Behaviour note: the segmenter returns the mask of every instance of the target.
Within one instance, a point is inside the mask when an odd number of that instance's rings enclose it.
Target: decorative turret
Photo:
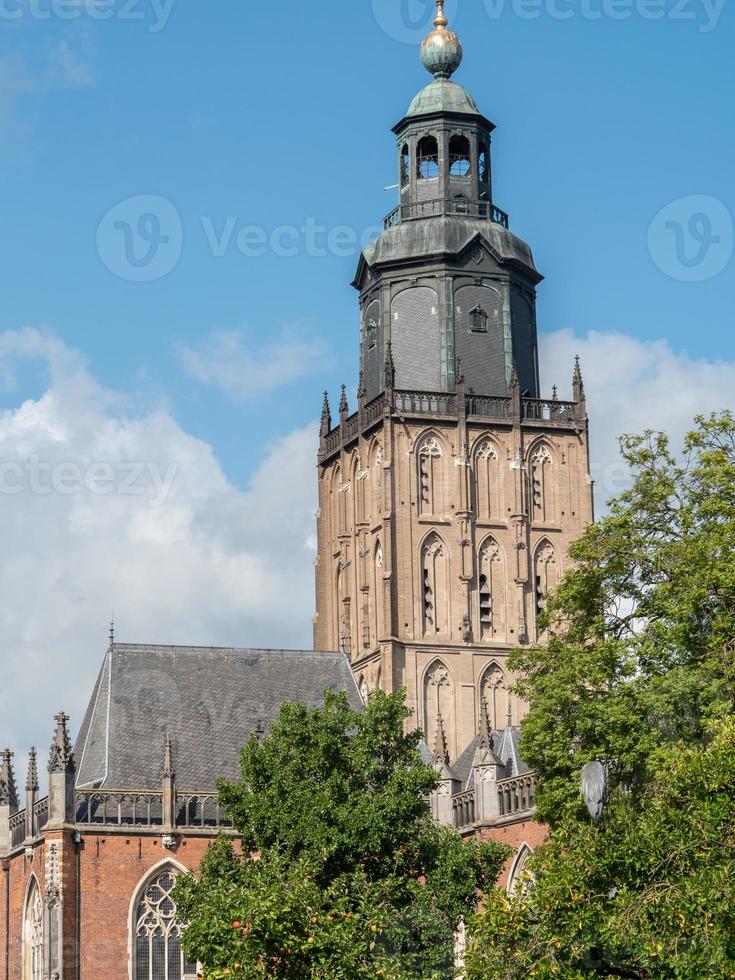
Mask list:
[[[72,822],[74,818],[74,788],[76,767],[67,726],[70,717],[62,711],[55,716],[56,727],[50,750],[48,766],[49,780],[49,825],[58,825]]]

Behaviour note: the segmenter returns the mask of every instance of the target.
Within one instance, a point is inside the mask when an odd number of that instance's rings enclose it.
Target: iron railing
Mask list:
[[[447,215],[451,216],[456,215],[484,219],[500,225],[507,229],[509,225],[509,216],[503,210],[488,202],[474,202],[461,197],[459,198],[440,198],[400,204],[384,218],[384,226],[386,230],[397,225],[402,221],[415,220],[423,218]]]

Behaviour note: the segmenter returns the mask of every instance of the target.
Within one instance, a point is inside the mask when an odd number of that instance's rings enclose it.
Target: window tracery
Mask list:
[[[188,980],[196,977],[197,967],[195,963],[188,962],[180,942],[183,927],[177,919],[177,908],[172,896],[177,876],[173,867],[166,867],[147,883],[136,906],[134,922],[135,980]]]
[[[44,925],[43,906],[40,890],[37,882],[34,878],[27,896],[24,920],[23,945],[23,980],[42,980],[43,976]]]

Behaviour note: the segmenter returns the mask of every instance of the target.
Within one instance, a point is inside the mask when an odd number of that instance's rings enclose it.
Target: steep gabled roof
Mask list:
[[[326,652],[149,646],[112,644],[105,658],[75,746],[78,787],[101,786],[118,789],[160,789],[166,733],[170,734],[178,787],[186,790],[213,790],[216,777],[236,778],[239,773],[239,751],[260,725],[267,733],[283,702],[303,703],[311,707],[322,706],[325,690],[345,690],[354,708],[363,704],[347,660],[342,654]]]

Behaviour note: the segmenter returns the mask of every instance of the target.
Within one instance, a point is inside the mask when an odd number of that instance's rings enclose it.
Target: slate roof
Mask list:
[[[382,233],[379,238],[364,249],[363,259],[370,267],[416,260],[420,258],[459,254],[478,238],[484,240],[503,261],[516,263],[523,267],[534,280],[538,281],[542,278],[536,269],[531,249],[526,243],[500,224],[485,219],[462,216],[445,215],[400,222]]]
[[[456,113],[472,115],[480,115],[477,105],[468,91],[457,84],[446,79],[435,79],[418,93],[413,100],[407,112],[407,117],[419,116],[437,113]]]
[[[519,751],[519,745],[521,733],[519,728],[506,728],[504,731],[497,730],[492,732],[492,750],[505,767],[504,778],[526,774],[530,769],[521,757]],[[470,789],[474,786],[474,775],[473,764],[480,739],[477,735],[451,766],[451,774],[460,782],[462,791]]]
[[[353,707],[361,707],[362,701],[347,659],[341,654],[324,652],[159,646],[114,644],[107,652],[75,745],[78,787],[131,788],[157,790],[161,788],[165,735],[171,734],[177,786],[186,790],[213,790],[216,777],[236,778],[239,773],[239,750],[261,723],[267,733],[283,702],[304,703],[313,708],[322,705],[325,690],[345,690]]]

